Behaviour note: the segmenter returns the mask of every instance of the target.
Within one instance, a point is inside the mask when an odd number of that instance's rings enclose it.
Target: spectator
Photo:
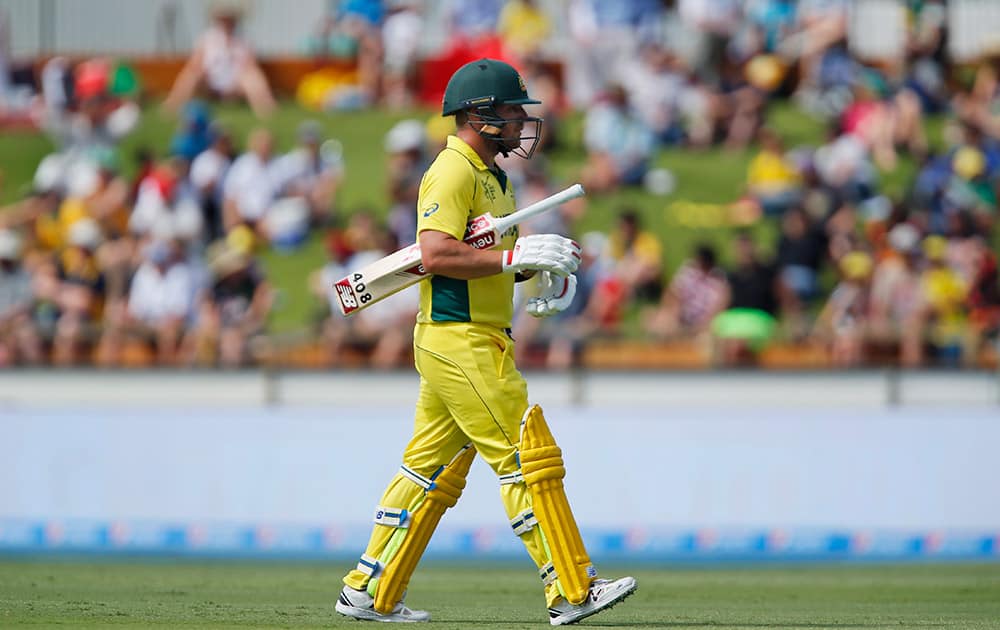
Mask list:
[[[727,366],[742,365],[755,360],[758,352],[771,342],[775,335],[777,322],[775,318],[777,312],[776,287],[776,271],[772,265],[762,261],[756,252],[752,237],[747,233],[739,233],[734,242],[735,264],[727,278],[730,289],[730,299],[726,309],[717,315],[712,322],[712,331],[720,363]]]
[[[418,59],[423,32],[425,26],[421,8],[422,4],[416,0],[397,0],[387,3],[387,13],[381,31],[383,56],[382,71],[382,99],[384,104],[391,109],[402,109],[412,106],[417,88],[418,74]]]
[[[828,345],[831,361],[835,366],[843,368],[858,367],[864,360],[868,326],[869,288],[873,263],[870,255],[862,251],[853,251],[842,257],[838,265],[840,278],[816,319],[813,336]]]
[[[535,0],[508,0],[501,9],[496,28],[506,50],[518,60],[536,56],[541,52],[553,29],[551,18],[538,4]]]
[[[654,132],[630,110],[626,93],[620,85],[612,85],[603,100],[588,110],[584,122],[584,145],[587,151],[587,161],[581,173],[582,183],[589,192],[604,193],[613,191],[622,186],[635,186],[641,184],[648,170],[655,146]]]
[[[404,245],[415,242],[417,237],[416,206],[421,177],[427,166],[427,139],[423,124],[414,119],[406,119],[395,124],[386,135],[383,146],[387,155],[388,194],[391,204],[388,216],[388,227],[397,243]]]
[[[254,349],[259,347],[267,318],[273,303],[273,292],[261,269],[250,253],[236,243],[230,244],[229,239],[215,242],[208,252],[208,264],[211,274],[210,285],[200,301],[197,324],[186,341],[193,362],[213,364],[217,361],[223,367],[232,368],[246,365],[255,359]]]
[[[632,208],[625,208],[620,212],[616,227],[610,236],[609,243],[610,253],[616,265],[616,271],[624,284],[628,299],[644,302],[655,302],[659,300],[662,289],[662,245],[658,236],[642,227],[639,212]]]
[[[250,132],[247,143],[247,151],[235,160],[225,177],[223,185],[223,227],[227,232],[239,225],[248,225],[264,238],[268,236],[265,231],[263,221],[277,194],[276,186],[271,176],[270,169],[274,142],[272,134],[267,129],[257,128]]]
[[[34,299],[31,276],[22,261],[23,241],[21,236],[12,230],[0,228],[0,367],[24,363],[36,365],[43,361],[43,352],[40,334],[31,316],[34,303]]]
[[[160,366],[177,365],[183,335],[194,312],[195,298],[198,291],[198,274],[185,259],[179,242],[163,233],[149,241],[143,248],[143,260],[133,278],[127,302],[110,313],[107,328],[102,342],[109,362],[113,365],[119,364],[125,344],[136,340],[151,347]]]
[[[189,170],[189,176],[201,208],[207,237],[209,241],[215,241],[223,236],[222,208],[223,204],[223,185],[234,156],[232,139],[228,131],[218,125],[214,125],[211,132],[211,144],[194,159]]]
[[[58,295],[59,317],[56,324],[52,348],[52,364],[65,366],[80,364],[89,361],[91,352],[96,345],[101,332],[107,295],[107,284],[96,255],[103,238],[99,225],[92,218],[84,218],[74,222],[69,231],[68,246],[61,254],[58,265],[60,287]]]
[[[184,106],[180,124],[170,143],[170,153],[191,162],[200,153],[209,147],[212,139],[210,135],[211,117],[208,108],[202,103],[198,101],[190,101]]]
[[[801,178],[796,165],[786,156],[782,140],[772,129],[763,128],[757,133],[761,148],[759,152],[749,163],[747,177],[748,192],[761,206],[765,214],[771,216],[779,216],[791,207],[801,201],[803,194]]]
[[[709,332],[712,320],[729,304],[729,287],[724,271],[717,267],[715,250],[709,245],[701,244],[695,247],[693,257],[683,263],[674,275],[657,308],[649,313],[645,322],[645,330],[655,338],[698,340]]]
[[[685,105],[691,101],[691,92],[697,89],[689,85],[683,73],[679,71],[673,55],[663,46],[651,41],[641,47],[638,55],[623,62],[621,69],[622,84],[627,93],[628,102],[632,103],[639,117],[653,132],[660,144],[667,145],[677,144],[685,139],[684,114],[690,119],[694,111]]]
[[[1000,340],[1000,277],[998,273],[997,257],[983,238],[976,237],[973,241],[975,245],[974,272],[968,299],[969,314],[968,357],[967,363],[972,363],[979,355],[984,346],[991,341],[996,345]]]
[[[804,334],[807,326],[805,319],[805,309],[820,295],[819,273],[827,251],[826,234],[822,226],[813,223],[810,217],[801,208],[793,207],[782,218],[780,235],[777,248],[776,264],[780,282],[780,293],[782,313],[787,319],[795,339]]]
[[[329,224],[336,192],[343,173],[342,147],[337,140],[324,140],[322,127],[316,121],[306,120],[299,124],[297,135],[299,146],[288,153],[276,158],[269,168],[269,175],[278,198],[298,197],[304,201],[308,209],[308,225],[319,226]],[[274,241],[279,235],[272,233],[271,237]]]
[[[890,230],[888,236],[889,251],[885,252],[875,266],[872,279],[870,315],[871,321],[871,339],[876,351],[890,350],[903,366],[913,367],[920,365],[923,359],[923,352],[920,275],[919,267],[921,260],[919,231],[910,223],[899,223]]]
[[[947,265],[946,254],[948,243],[943,236],[933,235],[924,239],[923,246],[927,266],[920,275],[920,287],[925,336],[933,358],[938,364],[955,367],[960,364],[965,339],[967,319],[967,300],[969,288],[958,273]]]
[[[242,13],[236,6],[218,5],[212,12],[211,18],[212,24],[198,39],[188,60],[175,81],[164,103],[168,110],[177,111],[192,98],[200,85],[204,84],[211,96],[222,100],[245,99],[255,114],[261,118],[269,116],[276,106],[267,80],[256,59],[251,47],[237,32]]]

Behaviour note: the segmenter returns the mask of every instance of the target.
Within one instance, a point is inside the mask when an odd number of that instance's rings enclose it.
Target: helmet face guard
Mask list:
[[[467,123],[472,128],[482,137],[496,143],[501,154],[506,158],[510,153],[526,159],[531,158],[541,138],[543,119],[539,117],[526,116],[514,118],[503,118],[497,111],[495,105],[491,104],[470,108],[468,113],[475,116],[475,121],[470,117]],[[513,123],[523,123],[522,133],[516,140],[516,146],[512,146],[516,139],[503,137],[502,133],[504,126]],[[530,124],[534,125],[526,136],[525,134]],[[529,147],[524,146],[526,141],[530,143]],[[482,124],[477,129],[476,124]]]

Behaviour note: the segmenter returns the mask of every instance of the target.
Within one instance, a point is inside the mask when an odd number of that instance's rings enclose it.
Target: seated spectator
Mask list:
[[[717,350],[717,357],[722,365],[730,366],[746,364],[755,360],[757,353],[774,338],[777,324],[776,273],[774,266],[761,260],[756,252],[752,237],[747,233],[739,233],[734,242],[735,266],[727,275],[730,292],[730,299],[726,309],[713,319],[711,327]]]
[[[496,30],[503,43],[505,50],[519,60],[538,55],[546,43],[553,29],[552,21],[548,14],[541,8],[535,0],[508,0],[500,10]]]
[[[418,80],[418,56],[425,26],[422,11],[422,3],[417,0],[395,0],[386,6],[387,12],[381,31],[381,41],[383,53],[381,90],[383,103],[391,109],[400,109],[410,107],[414,104]]]
[[[187,164],[182,158],[171,158],[156,165],[151,173],[140,183],[134,209],[129,221],[129,231],[140,238],[152,236],[163,231],[191,240],[201,240],[204,235],[204,220],[196,194],[187,177]]]
[[[124,344],[133,340],[149,345],[154,351],[158,365],[169,366],[177,364],[182,339],[194,311],[196,294],[200,288],[198,274],[185,259],[179,241],[160,235],[147,242],[143,248],[143,260],[133,278],[127,302],[109,313],[108,325],[101,343],[106,360],[112,365],[120,364]]]
[[[184,107],[180,125],[170,142],[170,154],[181,157],[189,162],[209,147],[212,141],[211,132],[211,115],[206,105],[198,101],[190,101]]]
[[[221,238],[224,234],[222,221],[223,185],[234,156],[234,149],[230,133],[216,124],[211,131],[211,144],[194,159],[189,170],[189,177],[200,205],[207,238],[210,242]]]
[[[643,229],[638,211],[627,207],[619,215],[617,224],[609,239],[610,254],[616,265],[616,272],[624,284],[627,298],[647,302],[659,301],[662,290],[662,245],[659,237],[650,231]]]
[[[250,132],[247,143],[247,151],[235,160],[226,175],[223,185],[223,227],[227,232],[239,225],[247,225],[264,238],[268,237],[264,227],[263,221],[268,210],[275,199],[277,191],[271,176],[270,169],[274,142],[272,134],[266,129],[258,128]]]
[[[870,255],[862,251],[853,251],[842,257],[838,264],[840,279],[816,319],[812,335],[828,345],[831,361],[837,367],[847,368],[861,365],[864,361],[868,322],[869,289],[873,262]]]
[[[47,107],[44,113],[43,126],[57,146],[57,154],[65,158],[64,175],[73,161],[79,159],[97,161],[102,154],[115,152],[120,142],[137,127],[141,114],[139,106],[129,95],[116,94],[111,91],[114,66],[110,60],[99,58],[87,60],[74,67],[66,59],[57,57],[49,61],[43,74],[43,85]],[[65,187],[65,181],[58,180],[59,187]]]
[[[747,178],[748,192],[761,206],[765,214],[770,216],[781,215],[788,209],[801,201],[803,195],[802,180],[797,167],[786,155],[782,140],[772,129],[762,128],[757,135],[761,146],[759,153],[752,158],[748,167]]]
[[[923,359],[923,349],[920,274],[921,255],[920,246],[920,232],[911,223],[899,223],[890,229],[887,239],[890,249],[883,253],[875,265],[872,278],[870,313],[870,329],[871,341],[876,351],[889,350],[899,357],[900,364],[911,367],[920,365]]]
[[[177,111],[192,98],[200,85],[204,85],[211,96],[222,100],[245,99],[257,117],[267,117],[275,109],[275,103],[267,80],[257,62],[251,46],[236,32],[242,15],[240,10],[233,6],[218,5],[212,12],[212,24],[198,39],[187,62],[176,79],[164,104],[170,111]]]
[[[56,365],[76,365],[89,361],[91,352],[97,344],[102,329],[107,292],[105,276],[96,255],[103,238],[99,225],[94,219],[84,218],[75,222],[69,230],[68,247],[61,253],[58,263],[60,286],[58,297],[59,317],[56,323],[52,347],[52,362]]]
[[[975,238],[974,274],[971,281],[968,299],[969,315],[969,325],[967,363],[971,363],[978,357],[981,350],[990,342],[997,344],[1000,340],[1000,276],[998,272],[997,256],[991,249],[985,239]]]
[[[260,341],[273,301],[273,292],[260,267],[247,251],[227,239],[213,244],[208,253],[208,264],[211,275],[210,285],[202,298],[199,306],[197,323],[185,343],[193,354],[189,356],[194,363],[214,365],[217,361],[220,366],[231,368],[247,365],[254,360],[254,341]]]
[[[308,54],[324,67],[308,76],[309,83],[304,79],[299,92],[300,99],[306,101],[315,109],[337,110],[357,109],[375,102],[380,91],[383,37],[379,33],[382,11],[381,3],[345,2],[336,7],[335,12],[327,15],[321,21],[318,30],[309,37],[306,44]],[[394,21],[395,34],[402,36],[399,22]],[[393,42],[396,47],[406,46],[403,42]]]
[[[633,104],[640,118],[652,130],[660,144],[667,145],[677,144],[685,140],[684,115],[694,113],[685,106],[690,100],[693,88],[679,68],[671,52],[659,43],[649,42],[640,47],[640,54],[625,61],[621,69],[622,83],[628,94],[628,101]]]
[[[389,229],[396,241],[402,245],[407,245],[416,241],[417,216],[416,206],[422,174],[426,169],[428,157],[426,132],[422,123],[414,119],[406,119],[395,124],[385,136],[384,147],[387,157],[387,180],[388,194],[391,204],[387,220]]]
[[[948,242],[943,236],[931,235],[924,240],[923,245],[927,266],[920,275],[920,287],[926,339],[933,358],[940,364],[954,367],[960,365],[965,338],[967,318],[967,300],[969,288],[956,271],[948,266],[946,258]]]
[[[696,247],[692,258],[684,262],[674,275],[657,308],[648,315],[645,324],[646,332],[655,337],[665,339],[698,339],[708,332],[713,320],[729,303],[729,288],[724,271],[717,267],[715,250],[709,245],[701,244]]]
[[[614,85],[609,88],[605,97],[587,111],[584,123],[584,145],[587,152],[587,161],[581,173],[581,179],[585,188],[591,193],[604,193],[613,191],[622,186],[636,186],[641,184],[649,168],[655,147],[655,137],[651,128],[630,110],[626,93],[620,85]]]
[[[854,203],[871,197],[876,186],[877,174],[874,166],[869,158],[868,151],[863,141],[854,134],[841,133],[839,125],[833,123],[828,130],[828,142],[816,150],[813,157],[813,166],[820,183],[831,195],[835,206],[845,203]]]
[[[822,225],[815,224],[804,210],[794,206],[784,214],[781,224],[781,233],[777,247],[776,264],[780,282],[780,298],[783,316],[788,319],[794,338],[804,334],[806,324],[804,320],[806,307],[820,295],[819,274],[826,257],[827,245],[827,236]]]
[[[23,238],[11,229],[0,229],[0,367],[21,364],[37,365],[43,361],[43,351],[40,334],[32,316],[34,301],[32,278],[23,263]]]
[[[270,176],[276,197],[280,199],[293,197],[302,199],[308,207],[308,225],[321,226],[329,223],[336,192],[343,173],[342,146],[335,140],[324,140],[322,127],[315,121],[308,120],[300,123],[297,131],[298,147],[274,160],[269,167]],[[279,235],[272,233],[271,237],[274,241]]]

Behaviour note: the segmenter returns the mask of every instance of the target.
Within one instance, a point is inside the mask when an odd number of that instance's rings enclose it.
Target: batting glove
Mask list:
[[[556,234],[538,234],[518,238],[513,249],[503,251],[503,272],[520,272],[530,270],[547,271],[565,277],[576,271],[581,259],[581,248],[576,242]]]
[[[540,318],[551,316],[563,311],[570,306],[574,298],[577,285],[577,279],[575,275],[571,275],[563,277],[543,270],[538,276],[539,296],[529,298],[526,307],[527,312],[532,316]]]

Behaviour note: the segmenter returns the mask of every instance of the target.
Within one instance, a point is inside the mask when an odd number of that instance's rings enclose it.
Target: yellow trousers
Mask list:
[[[420,377],[420,389],[416,410],[413,436],[403,454],[403,465],[428,479],[442,466],[447,465],[465,444],[470,442],[499,477],[519,470],[516,458],[521,420],[528,406],[526,382],[516,368],[513,358],[514,341],[502,330],[488,325],[470,323],[437,323],[416,325],[414,343],[415,364]],[[398,473],[390,482],[379,505],[411,511],[420,503],[425,490],[407,478]],[[531,498],[524,483],[500,485],[500,493],[508,518],[512,519],[531,506]],[[376,523],[364,554],[379,559],[396,528]],[[548,562],[538,526],[521,536],[530,556],[539,568]],[[370,577],[353,569],[344,579],[344,583],[356,589],[366,589]],[[556,584],[552,583],[545,587],[547,605],[552,605],[559,596]]]

